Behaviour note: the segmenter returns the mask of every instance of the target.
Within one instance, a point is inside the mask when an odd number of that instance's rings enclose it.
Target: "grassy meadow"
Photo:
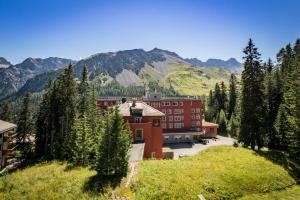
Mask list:
[[[151,161],[145,161],[140,164],[134,190],[137,199],[198,199],[197,195],[201,194],[207,199],[277,199],[272,197],[278,196],[278,199],[300,199],[300,187],[289,173],[281,166],[272,161],[265,156],[260,155],[251,150],[226,146],[220,147],[212,147],[197,155],[192,157],[188,157],[177,160]]]
[[[300,187],[297,183],[293,175],[299,174],[299,166],[291,169],[286,159],[282,155],[265,151],[258,153],[248,149],[240,148],[236,148],[229,146],[220,146],[218,147],[212,147],[192,157],[187,157],[177,160],[151,160],[139,162],[137,174],[133,179],[132,187],[126,188],[124,187],[126,180],[106,180],[96,176],[96,172],[87,168],[80,167],[70,168],[66,163],[57,161],[45,162],[29,166],[23,169],[19,169],[4,176],[0,177],[0,200],[18,200],[27,199],[31,200],[50,199],[108,199],[112,191],[119,196],[126,196],[130,199],[143,200],[152,200],[161,199],[165,200],[180,199],[192,199],[198,200],[197,195],[202,194],[207,200],[226,199],[254,200],[259,199],[271,200],[273,199],[292,200],[297,200],[300,196]]]
[[[189,95],[191,96],[196,95],[200,96],[209,94],[209,91],[214,88],[216,83],[224,81],[227,85],[230,77],[230,73],[228,70],[219,68],[200,68],[198,69],[190,66],[186,66],[174,65],[170,73],[165,76],[159,83],[167,89],[171,84],[175,91],[182,95]]]

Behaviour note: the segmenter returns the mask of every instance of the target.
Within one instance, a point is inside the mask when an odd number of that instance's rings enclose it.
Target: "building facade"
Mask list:
[[[162,149],[162,144],[194,142],[203,137],[214,137],[217,135],[218,125],[213,123],[204,121],[203,106],[202,101],[196,97],[163,97],[158,93],[148,93],[143,97],[132,98],[110,97],[102,98],[98,100],[98,105],[102,113],[105,112],[108,107],[118,105],[122,115],[129,124],[133,134],[134,142],[145,142],[145,147],[144,158],[161,158],[162,154],[161,147]],[[134,106],[131,103],[136,102]]]
[[[120,113],[122,114],[125,121],[129,124],[132,133],[133,143],[145,143],[144,150],[144,158],[148,159],[150,158],[161,159],[163,158],[162,145],[163,144],[162,139],[162,118],[164,115],[163,113],[152,107],[143,102],[132,100],[134,101],[129,101],[121,103],[119,106]]]
[[[15,149],[16,146],[15,141],[15,133],[14,129],[16,128],[16,125],[5,121],[0,120],[0,169],[4,168],[7,164],[7,160],[11,154]]]

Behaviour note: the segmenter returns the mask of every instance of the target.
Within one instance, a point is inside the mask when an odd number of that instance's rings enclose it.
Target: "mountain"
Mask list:
[[[18,91],[26,82],[28,80],[39,74],[52,70],[63,67],[71,63],[74,63],[74,61],[67,59],[54,57],[50,57],[50,58],[43,59],[37,58],[28,58],[26,59],[21,63],[14,65],[10,65],[9,67],[5,68],[0,68],[0,81],[1,79],[0,88],[0,99],[1,99],[13,93]]]
[[[203,61],[196,59],[198,58],[192,58],[190,59],[184,59],[188,62],[194,66],[211,67],[221,67],[226,68],[234,72],[240,72],[242,69],[242,64],[235,59],[236,58],[231,58],[225,61],[226,60],[218,59],[209,59],[205,62],[201,62]]]
[[[222,67],[195,67],[190,60],[184,59],[175,53],[170,51],[155,48],[149,51],[141,49],[137,49],[95,54],[91,56],[74,63],[74,69],[76,77],[80,79],[82,70],[84,66],[88,66],[89,78],[96,86],[96,90],[97,88],[103,96],[103,87],[111,83],[114,87],[117,83],[122,87],[128,87],[135,91],[134,87],[139,87],[135,89],[141,91],[140,87],[147,86],[152,90],[157,89],[166,91],[171,90],[180,95],[201,95],[206,94],[214,87],[215,83],[223,81],[227,83],[230,77],[230,70]],[[13,95],[16,97],[21,97],[27,92],[40,92],[47,84],[49,78],[54,79],[61,73],[61,70],[53,70],[54,67],[47,66],[40,59],[28,59],[19,65],[13,66],[15,70],[20,68],[28,70],[33,70],[37,71],[44,70],[45,65],[47,69],[52,68],[52,69],[38,74],[27,80],[27,82],[22,81],[23,86]],[[111,91],[114,88],[107,88]],[[109,92],[109,95],[114,94]],[[24,65],[25,62],[29,64]]]
[[[3,57],[0,57],[0,68],[6,68],[10,66],[12,64]]]

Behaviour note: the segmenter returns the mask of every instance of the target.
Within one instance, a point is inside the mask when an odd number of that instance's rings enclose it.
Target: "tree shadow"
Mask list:
[[[265,158],[273,162],[274,163],[279,165],[285,168],[292,177],[296,180],[299,185],[300,181],[300,163],[296,161],[290,159],[287,154],[281,151],[275,150],[271,150],[267,151],[256,151],[256,154]]]
[[[113,189],[120,185],[122,178],[121,176],[102,176],[97,175],[90,177],[84,184],[83,188],[83,192],[87,192],[95,196],[99,196],[97,195],[102,194],[106,193],[109,188],[111,188]]]

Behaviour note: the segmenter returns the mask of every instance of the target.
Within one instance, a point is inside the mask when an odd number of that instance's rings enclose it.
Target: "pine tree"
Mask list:
[[[78,91],[79,97],[78,107],[79,115],[83,116],[87,111],[88,113],[89,103],[90,89],[88,81],[88,71],[86,66],[83,67],[82,75],[82,79],[78,87]]]
[[[300,38],[296,42],[293,53],[294,57],[293,56],[292,64],[289,69],[287,73],[287,77],[285,81],[283,100],[287,114],[287,120],[285,121],[287,128],[286,132],[288,139],[288,149],[291,156],[295,159],[300,160],[300,140],[299,125],[300,127],[299,120],[299,104],[300,98],[299,100],[300,94],[300,68]]]
[[[228,119],[231,119],[231,116],[234,112],[236,108],[237,100],[237,83],[236,76],[233,74],[232,73],[230,77],[229,88],[229,95],[228,112]]]
[[[208,121],[214,121],[214,119],[216,115],[215,101],[214,99],[213,92],[211,89],[210,91],[207,103],[207,108],[205,110],[205,120]]]
[[[287,150],[288,142],[287,134],[289,130],[289,127],[287,123],[286,125],[287,117],[287,113],[284,104],[281,104],[279,108],[276,120],[274,124],[274,128],[275,132],[274,131],[274,136],[272,139],[271,137],[273,146],[271,147],[282,150]]]
[[[32,151],[32,139],[34,132],[32,115],[31,100],[31,94],[27,93],[24,98],[23,101],[21,109],[17,123],[16,137],[17,147],[18,150],[23,154],[21,155],[25,157],[30,155]]]
[[[244,146],[251,146],[252,150],[257,146],[259,150],[264,144],[265,130],[264,131],[265,106],[264,87],[263,83],[264,77],[264,70],[260,62],[260,54],[250,38],[247,46],[244,50],[245,57],[244,68],[241,79],[242,81],[241,106],[241,115],[239,141],[243,142]]]
[[[221,100],[222,102],[221,98],[222,99],[221,95],[221,91],[220,87],[218,83],[216,83],[214,93],[214,98],[213,96],[215,106],[217,110],[217,114],[216,112],[217,115],[219,111],[220,113],[221,107]]]
[[[224,82],[222,80],[221,85],[221,86],[220,103],[219,101],[220,105],[220,109],[221,109],[225,112],[227,110],[228,100],[227,89]]]
[[[218,115],[217,120],[218,125],[219,123],[219,131],[220,135],[227,136],[227,124],[226,115],[224,111],[222,109]]]
[[[13,115],[11,105],[8,103],[6,103],[3,108],[2,112],[0,114],[0,119],[5,121],[12,122],[12,117]]]
[[[104,176],[120,176],[118,177],[126,176],[128,168],[128,155],[127,155],[130,143],[130,131],[128,125],[124,123],[123,119],[118,110],[118,108],[115,108],[109,111],[109,113],[105,118],[104,129],[100,143],[98,148],[99,150],[97,161],[96,171],[97,171],[99,175]]]
[[[76,133],[74,129],[74,125],[76,116],[77,108],[76,102],[77,98],[77,86],[76,84],[72,65],[69,65],[54,83],[53,90],[52,94],[50,98],[51,99],[50,106],[52,111],[51,116],[52,120],[51,125],[52,128],[50,137],[51,139],[51,143],[50,147],[51,151],[51,155],[55,158],[64,160],[65,159],[70,159],[74,156],[73,153],[72,146],[74,145]]]
[[[92,139],[93,141],[92,135],[92,131],[87,117],[85,113],[84,115],[77,118],[76,118],[75,122],[75,126],[76,138],[75,143],[73,147],[73,155],[72,162],[77,165],[85,166],[89,165],[91,161],[89,156],[92,150]]]
[[[53,112],[51,109],[50,104],[52,88],[52,81],[49,81],[48,86],[48,87],[43,95],[43,98],[39,108],[38,114],[36,122],[36,134],[35,138],[36,140],[35,151],[37,155],[42,156],[49,156],[50,154],[50,145],[51,139],[50,141],[51,135],[51,112]]]

